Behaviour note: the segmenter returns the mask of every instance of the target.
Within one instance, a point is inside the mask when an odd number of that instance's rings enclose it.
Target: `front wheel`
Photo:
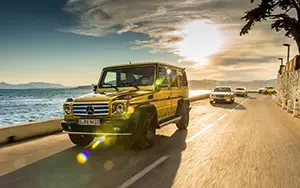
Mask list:
[[[187,104],[183,104],[181,108],[180,107],[179,115],[181,116],[181,120],[177,123],[176,124],[177,128],[180,129],[186,129],[188,127],[189,121],[189,105]],[[211,100],[211,104],[213,103]]]
[[[89,145],[94,139],[95,138],[91,135],[85,135],[73,134],[69,134],[69,139],[70,137],[71,142],[78,146],[83,147],[85,147]]]
[[[138,127],[135,133],[133,133],[132,148],[142,150],[150,148],[153,145],[156,132],[156,126],[154,125],[156,121],[155,122],[155,118],[154,114],[149,112],[149,113],[139,118],[138,125],[137,124]]]

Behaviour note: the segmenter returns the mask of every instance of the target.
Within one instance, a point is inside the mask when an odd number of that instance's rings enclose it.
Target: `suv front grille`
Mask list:
[[[217,93],[216,97],[220,98],[224,98],[226,96],[224,95],[218,95]]]
[[[109,105],[107,104],[74,104],[73,106],[73,110],[74,116],[108,116],[109,114]]]

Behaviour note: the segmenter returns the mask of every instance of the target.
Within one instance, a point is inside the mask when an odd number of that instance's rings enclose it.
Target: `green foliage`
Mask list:
[[[261,3],[257,7],[246,12],[246,15],[242,19],[246,20],[246,24],[244,26],[241,30],[240,35],[244,35],[249,33],[249,32],[255,24],[257,22],[266,21],[264,20],[269,20],[273,21],[271,28],[278,32],[279,31],[284,30],[286,31],[285,36],[291,38],[295,40],[298,46],[298,50],[300,54],[300,0],[261,0]],[[291,14],[292,10],[296,12],[296,17],[292,17]],[[251,0],[252,4],[255,0]],[[277,12],[279,14],[273,14]]]

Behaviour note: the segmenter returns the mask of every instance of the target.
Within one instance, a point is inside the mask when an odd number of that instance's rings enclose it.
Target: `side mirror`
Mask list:
[[[159,92],[161,89],[159,85],[155,84],[154,87],[155,92]]]
[[[92,84],[93,91],[96,92],[97,88],[97,85]]]

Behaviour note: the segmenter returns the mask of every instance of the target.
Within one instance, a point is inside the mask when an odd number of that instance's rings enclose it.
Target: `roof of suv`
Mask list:
[[[163,62],[139,62],[141,63],[123,64],[110,66],[104,67],[104,69],[113,68],[124,67],[133,66],[148,65],[157,65],[168,66],[174,68],[181,69],[185,69],[183,68],[178,66]]]

